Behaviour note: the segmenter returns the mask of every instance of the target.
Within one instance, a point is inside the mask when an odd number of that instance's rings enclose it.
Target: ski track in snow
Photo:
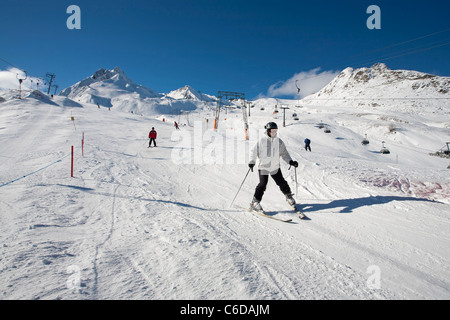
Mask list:
[[[69,158],[51,167],[0,189],[1,226],[0,286],[2,299],[374,299],[416,299],[431,298],[446,299],[450,298],[449,265],[449,204],[431,200],[448,195],[448,185],[441,182],[440,186],[447,189],[429,199],[415,197],[414,181],[401,172],[395,176],[396,189],[385,188],[388,184],[375,185],[379,175],[390,174],[390,168],[363,158],[338,158],[334,153],[328,154],[311,124],[295,124],[298,131],[290,136],[285,129],[287,147],[294,159],[299,160],[297,200],[310,220],[300,221],[295,217],[274,183],[270,181],[262,203],[265,208],[295,220],[292,224],[284,224],[229,206],[247,170],[247,165],[176,165],[170,157],[178,144],[170,139],[174,126],[150,118],[103,110],[87,104],[76,116],[77,131],[70,120],[72,109],[52,107],[36,103],[32,109],[17,103],[12,105],[18,118],[8,116],[9,124],[2,134],[1,182],[10,180],[39,168],[67,154],[70,144],[77,146],[75,178],[69,178]],[[247,207],[259,178],[251,172],[236,200],[236,206]],[[373,289],[368,286],[368,267],[374,265],[381,269],[381,288]],[[158,129],[158,148],[147,148],[146,134],[153,125]],[[303,130],[313,139],[313,154],[302,151]],[[284,166],[282,170],[291,187],[295,191],[294,171]],[[80,157],[79,144],[81,130],[86,132],[85,157]],[[259,127],[268,117],[256,114],[253,125]],[[78,275],[78,284],[71,287],[68,280]],[[193,128],[182,127],[187,135]],[[73,267],[80,272],[72,274]]]

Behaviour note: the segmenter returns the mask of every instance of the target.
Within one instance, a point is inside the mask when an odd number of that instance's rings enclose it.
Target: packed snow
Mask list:
[[[349,107],[341,100],[325,104],[288,100],[260,99],[252,104],[247,141],[240,104],[221,110],[218,130],[213,131],[215,104],[207,101],[141,94],[150,90],[137,86],[131,91],[111,93],[111,73],[101,82],[92,83],[72,96],[73,88],[62,95],[51,98],[41,93],[31,93],[26,99],[15,99],[5,93],[0,104],[0,285],[1,299],[247,299],[288,300],[311,299],[450,299],[450,198],[449,159],[430,155],[450,140],[449,107],[444,104],[430,112],[410,113],[404,103],[401,111],[385,107]],[[259,178],[256,172],[250,172],[232,207],[231,203],[246,175],[249,150],[270,120],[279,125],[279,133],[292,157],[300,163],[296,171],[283,161],[281,169],[307,219],[299,220],[271,179],[261,204],[270,215],[294,219],[290,224],[265,218],[247,211]],[[157,147],[148,148],[148,133],[153,126],[158,133]],[[281,109],[274,113],[276,104],[287,106],[285,128]],[[99,105],[94,96],[110,99],[111,105]],[[71,178],[71,146],[74,146],[74,174]],[[304,150],[304,138],[311,139],[311,152]],[[391,154],[380,154],[383,144]],[[366,134],[370,144],[361,145]],[[174,120],[181,124],[178,131],[174,126]]]

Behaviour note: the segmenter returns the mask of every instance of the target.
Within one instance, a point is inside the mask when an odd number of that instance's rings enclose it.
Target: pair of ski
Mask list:
[[[292,219],[286,219],[280,218],[270,215],[267,214],[263,211],[258,211],[251,208],[249,208],[248,211],[253,212],[259,215],[275,220],[282,222],[288,223],[292,222]],[[305,214],[298,208],[297,204],[296,204],[292,206],[292,207],[294,211],[300,219],[305,219],[307,218]]]

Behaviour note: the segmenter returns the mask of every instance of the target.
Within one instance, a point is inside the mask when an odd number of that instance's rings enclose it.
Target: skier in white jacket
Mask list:
[[[277,135],[278,128],[276,123],[270,121],[265,127],[266,131],[251,151],[249,165],[252,171],[258,159],[259,183],[256,187],[253,199],[250,206],[251,209],[259,212],[263,212],[263,209],[260,203],[266,189],[269,175],[272,177],[282,192],[286,197],[287,202],[292,206],[294,206],[295,202],[289,186],[282,174],[280,166],[280,156],[286,162],[295,167],[298,167],[298,161],[293,161],[284,143]]]

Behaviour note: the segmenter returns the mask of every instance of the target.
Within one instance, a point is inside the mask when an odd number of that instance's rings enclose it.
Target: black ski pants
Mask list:
[[[254,197],[256,200],[261,201],[265,191],[268,182],[269,176],[266,172],[262,173],[260,169],[259,172],[259,179],[260,181],[255,190]],[[279,187],[283,194],[288,195],[286,194],[291,194],[291,190],[287,182],[284,178],[282,174],[281,169],[279,169],[275,174],[271,175],[271,176],[276,183]]]
[[[154,138],[150,138],[149,144],[149,148],[151,145],[153,141],[155,148],[156,146],[156,140]]]

